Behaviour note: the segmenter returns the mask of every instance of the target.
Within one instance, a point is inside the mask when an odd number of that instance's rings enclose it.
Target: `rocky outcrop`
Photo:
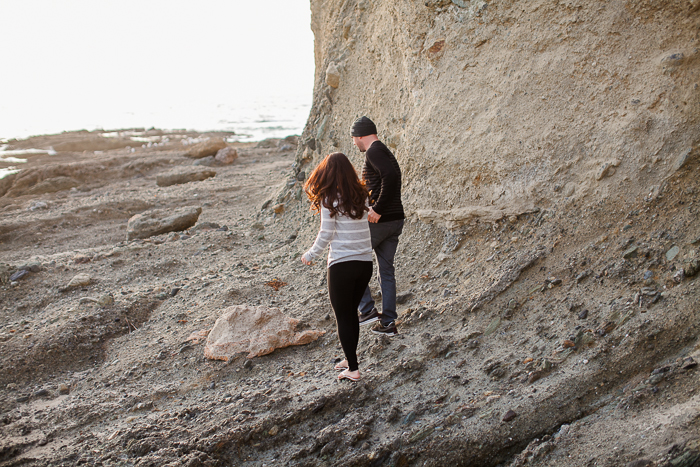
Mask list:
[[[700,62],[697,46],[698,11],[695,3],[682,0],[659,3],[618,0],[602,5],[596,2],[567,2],[563,3],[465,0],[449,0],[378,2],[312,0],[312,25],[316,40],[316,71],[314,105],[297,154],[297,171],[309,170],[325,154],[338,150],[352,155],[357,166],[360,160],[350,140],[349,127],[356,117],[366,114],[376,122],[380,138],[393,148],[403,168],[404,198],[408,211],[454,226],[471,222],[485,210],[516,211],[521,205],[543,207],[585,200],[590,204],[610,196],[632,197],[661,183],[699,149],[700,136],[700,100],[695,89]],[[492,223],[500,214],[487,211],[485,220]]]

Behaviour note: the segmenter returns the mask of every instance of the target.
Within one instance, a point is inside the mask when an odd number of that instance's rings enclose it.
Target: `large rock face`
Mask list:
[[[316,39],[316,82],[314,105],[298,156],[299,170],[314,166],[320,156],[336,150],[353,154],[356,167],[361,163],[350,141],[349,128],[354,119],[365,114],[377,123],[380,138],[392,147],[404,170],[404,197],[409,211],[429,221],[466,222],[484,215],[492,220],[495,209],[505,214],[584,199],[591,203],[609,196],[632,196],[659,184],[687,157],[697,157],[700,140],[700,94],[697,89],[700,66],[697,38],[700,14],[697,1],[639,2],[618,0],[601,3],[590,1],[544,2],[442,0],[377,2],[312,0],[312,26]],[[311,161],[303,151],[310,147],[315,152]],[[327,70],[334,70],[329,81]]]

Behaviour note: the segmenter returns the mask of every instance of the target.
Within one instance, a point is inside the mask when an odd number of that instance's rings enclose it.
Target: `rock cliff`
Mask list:
[[[366,114],[376,122],[382,139],[393,148],[404,170],[404,198],[410,210],[422,219],[454,225],[485,216],[490,222],[501,217],[579,201],[590,204],[612,196],[630,200],[657,187],[687,159],[697,157],[700,135],[698,1],[536,1],[530,2],[466,0],[388,1],[311,1],[316,63],[314,106],[304,133],[310,152],[300,154],[300,169],[334,149],[354,155],[348,128],[356,117]]]

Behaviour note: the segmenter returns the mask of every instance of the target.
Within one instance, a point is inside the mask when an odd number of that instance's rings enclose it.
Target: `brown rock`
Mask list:
[[[276,349],[294,345],[301,345],[311,343],[326,332],[319,330],[309,330],[301,332],[295,332],[299,321],[286,316],[277,308],[268,308],[264,306],[255,307],[243,305],[228,307],[216,322],[207,339],[204,352],[206,358],[227,361],[238,353],[247,352],[247,358],[269,354]]]
[[[196,144],[190,147],[185,154],[185,156],[197,159],[209,156],[215,156],[219,150],[226,148],[227,146],[226,142],[221,138],[212,138],[214,139],[209,139]]]
[[[215,176],[217,174],[214,170],[202,167],[186,167],[182,168],[176,168],[157,175],[156,180],[158,186],[163,187],[180,184],[183,184],[195,181],[202,181]]]
[[[508,410],[504,415],[502,420],[506,422],[508,422],[512,420],[517,417],[517,414],[512,410]]]
[[[238,153],[236,149],[232,147],[226,147],[219,150],[216,154],[215,159],[217,163],[227,165],[232,163],[238,158]]]
[[[181,231],[195,225],[202,210],[202,207],[186,207],[173,210],[165,209],[147,211],[143,213],[135,215],[129,219],[127,226],[127,240],[142,238],[147,238],[152,236],[175,231]]]

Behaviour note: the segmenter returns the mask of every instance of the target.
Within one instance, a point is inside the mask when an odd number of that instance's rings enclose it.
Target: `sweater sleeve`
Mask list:
[[[388,157],[380,150],[373,150],[371,148],[366,151],[366,160],[379,175],[381,181],[381,185],[379,196],[372,207],[375,212],[381,215],[384,213],[384,208],[389,202],[393,194],[397,192],[400,178]]]
[[[336,220],[330,215],[330,211],[326,208],[322,206],[321,209],[321,226],[315,241],[311,248],[304,254],[304,258],[308,261],[319,258],[330,242],[336,229]]]

